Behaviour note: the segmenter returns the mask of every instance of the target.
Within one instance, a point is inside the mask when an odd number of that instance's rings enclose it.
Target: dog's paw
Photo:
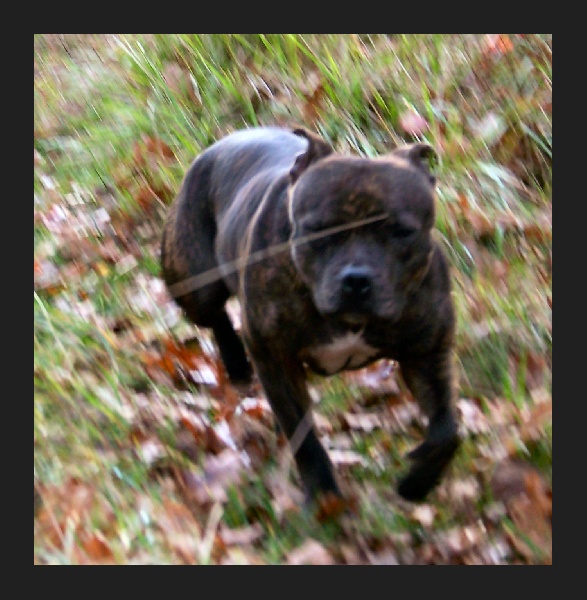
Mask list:
[[[407,475],[399,481],[398,493],[407,500],[415,502],[424,500],[427,495],[439,482],[446,468],[451,461],[460,443],[460,439],[456,436],[440,444],[434,444],[426,441],[408,454],[409,458],[414,461]]]

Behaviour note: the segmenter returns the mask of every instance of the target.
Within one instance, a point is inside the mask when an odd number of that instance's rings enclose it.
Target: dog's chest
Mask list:
[[[346,369],[356,369],[362,367],[376,358],[379,354],[380,350],[369,345],[365,342],[361,331],[357,332],[348,332],[332,339],[330,342],[313,347],[308,352],[308,363],[310,367],[319,372],[330,375]]]

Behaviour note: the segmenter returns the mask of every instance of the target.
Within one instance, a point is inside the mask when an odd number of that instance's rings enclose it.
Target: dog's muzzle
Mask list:
[[[340,283],[339,305],[337,312],[352,315],[366,315],[372,313],[374,306],[374,292],[373,273],[370,267],[362,266],[348,266],[341,270],[339,277]]]

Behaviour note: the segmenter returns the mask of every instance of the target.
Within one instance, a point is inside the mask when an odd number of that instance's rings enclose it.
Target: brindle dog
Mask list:
[[[173,296],[195,324],[212,329],[227,373],[233,382],[248,382],[253,374],[244,347],[225,311],[225,303],[232,294],[239,298],[242,310],[242,334],[248,353],[282,431],[288,437],[308,497],[314,500],[319,493],[341,494],[330,460],[313,427],[310,398],[306,385],[306,367],[324,375],[360,368],[382,357],[398,360],[403,378],[428,420],[425,441],[409,454],[412,466],[397,488],[405,499],[420,500],[436,485],[459,445],[453,405],[452,362],[455,320],[447,261],[431,234],[435,222],[434,199],[435,180],[426,161],[433,151],[427,144],[406,145],[375,159],[339,155],[321,138],[303,129],[258,128],[234,133],[215,143],[195,160],[187,172],[180,193],[171,208],[162,243],[163,276]]]

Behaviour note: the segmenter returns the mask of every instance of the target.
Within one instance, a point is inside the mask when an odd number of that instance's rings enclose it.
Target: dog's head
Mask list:
[[[434,179],[426,161],[434,152],[430,146],[423,144],[406,145],[382,157],[372,159],[335,155],[325,141],[302,129],[294,132],[308,139],[308,149],[298,156],[290,172],[289,214],[292,227],[291,248],[292,258],[301,277],[311,290],[314,302],[320,313],[340,318],[350,323],[363,323],[373,317],[394,321],[400,318],[409,297],[420,285],[429,267],[432,254],[431,230],[434,224]]]

